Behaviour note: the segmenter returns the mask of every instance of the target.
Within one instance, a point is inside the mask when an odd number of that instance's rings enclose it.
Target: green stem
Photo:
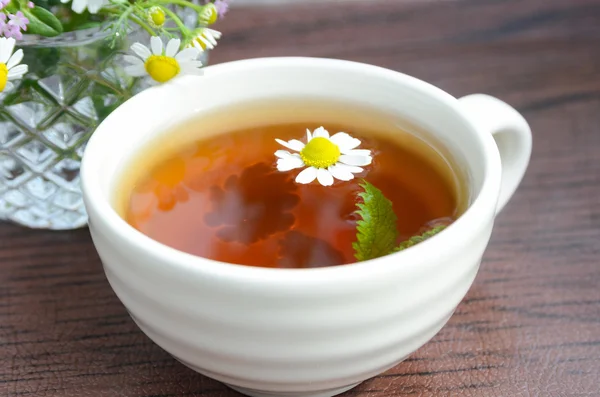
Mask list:
[[[181,6],[191,8],[198,12],[199,13],[203,11],[204,7],[192,3],[185,0],[159,0],[158,3],[172,4]]]
[[[169,16],[171,17],[182,33],[183,38],[187,37],[189,29],[185,26],[179,17],[173,12],[167,8],[163,7],[163,11]]]
[[[152,36],[156,36],[156,32],[145,22],[138,16],[134,14],[133,14],[129,16],[129,19],[140,26],[147,32]]]
[[[129,16],[133,11],[133,8],[129,7],[121,14],[117,22],[117,26],[119,26],[123,24],[123,23]]]
[[[121,98],[126,99],[131,96],[127,92],[122,90],[117,86],[112,84],[106,80],[98,77],[95,74],[91,73],[88,74],[86,69],[78,65],[74,64],[69,64],[68,67],[72,69],[77,73],[81,75],[85,75],[87,80],[88,79],[99,85],[103,86],[109,89],[118,94]]]
[[[101,11],[102,13],[106,13],[116,15],[123,15],[121,14],[129,8],[120,8],[120,9],[108,7],[106,8],[102,8]]]
[[[111,43],[111,47],[114,47],[119,36],[117,33],[119,33],[119,31],[123,25],[125,20],[126,21],[129,17],[132,12],[133,12],[133,8],[130,7],[125,10],[122,13],[114,24],[113,27],[113,35],[112,33],[113,38]]]

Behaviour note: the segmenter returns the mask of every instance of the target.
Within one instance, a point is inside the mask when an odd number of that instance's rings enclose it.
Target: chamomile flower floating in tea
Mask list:
[[[123,180],[119,210],[128,223],[151,238],[181,251],[218,261],[244,265],[277,268],[308,268],[340,265],[371,260],[407,249],[432,237],[452,223],[463,207],[461,186],[452,169],[436,149],[419,137],[396,127],[397,119],[382,112],[345,103],[278,98],[223,107],[181,125],[164,137],[176,150],[161,150],[167,141],[158,140],[140,152]],[[274,124],[272,115],[286,116]]]
[[[28,66],[24,64],[19,65],[24,55],[23,50],[20,49],[13,53],[15,42],[15,38],[0,38],[0,93],[6,90],[9,90],[13,88],[12,80],[20,79],[28,70]]]
[[[160,37],[154,36],[151,39],[151,49],[139,43],[134,43],[130,48],[138,57],[126,55],[125,60],[132,65],[125,67],[125,71],[132,76],[137,77],[148,75],[155,81],[159,83],[164,83],[181,74],[196,75],[202,75],[203,71],[200,69],[202,63],[196,60],[201,51],[195,48],[189,48],[179,51],[181,42],[179,39],[171,39],[163,49],[163,43]]]
[[[296,178],[296,183],[307,184],[317,179],[322,186],[331,186],[335,179],[346,181],[352,180],[355,174],[364,171],[361,167],[371,164],[372,159],[370,150],[356,149],[362,142],[344,132],[339,132],[330,137],[328,131],[321,126],[312,133],[307,129],[307,144],[295,139],[286,142],[280,139],[275,139],[280,145],[299,153],[291,153],[285,150],[277,150],[274,155],[278,157],[277,164],[278,170],[284,172],[299,168],[306,167]]]

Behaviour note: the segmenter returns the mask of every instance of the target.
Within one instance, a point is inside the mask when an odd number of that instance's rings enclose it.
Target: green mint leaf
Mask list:
[[[357,261],[364,261],[387,255],[394,252],[397,245],[398,233],[396,226],[397,218],[392,207],[392,202],[385,197],[382,192],[370,183],[363,181],[360,186],[365,190],[358,195],[363,200],[357,204],[358,209],[356,212],[362,219],[357,222],[357,241],[353,243],[353,248],[355,252],[355,257]]]
[[[408,248],[413,246],[428,239],[432,237],[446,228],[448,226],[440,225],[429,230],[425,232],[420,235],[414,236],[407,240],[401,243],[394,251],[395,252],[401,251]]]
[[[27,33],[40,35],[46,37],[53,37],[63,33],[63,27],[60,21],[49,11],[42,7],[35,7],[31,9],[25,8],[22,11],[25,16],[29,19],[29,23],[27,26]]]

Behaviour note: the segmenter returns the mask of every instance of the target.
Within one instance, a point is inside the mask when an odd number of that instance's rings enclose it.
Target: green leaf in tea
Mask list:
[[[56,16],[49,11],[42,7],[35,7],[30,9],[26,8],[21,9],[23,13],[29,20],[28,29],[27,33],[36,34],[47,37],[57,36],[63,32],[63,26]]]
[[[424,241],[432,237],[443,230],[448,226],[444,225],[440,225],[426,231],[420,235],[414,236],[407,240],[401,243],[394,251],[395,252],[401,251]]]
[[[397,246],[398,232],[396,225],[397,218],[393,210],[391,201],[385,197],[381,191],[367,181],[363,181],[360,186],[365,190],[358,196],[363,200],[357,204],[358,209],[356,212],[362,219],[357,222],[357,240],[353,245],[356,261],[364,261],[384,256],[394,252]]]
[[[358,196],[363,200],[357,204],[358,209],[356,212],[361,218],[357,224],[357,240],[353,245],[356,261],[363,261],[380,257],[404,250],[428,239],[445,229],[448,225],[442,225],[436,226],[397,245],[397,241],[399,233],[396,227],[397,218],[393,210],[392,202],[384,196],[380,190],[368,182],[364,180],[360,186],[365,190]]]

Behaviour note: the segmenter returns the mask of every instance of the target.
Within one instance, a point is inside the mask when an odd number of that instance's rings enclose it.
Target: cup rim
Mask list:
[[[104,133],[103,121],[89,140],[81,165],[81,184],[86,206],[89,212],[95,215],[94,224],[101,224],[121,241],[147,251],[163,265],[179,269],[188,273],[219,278],[235,278],[246,282],[275,283],[283,285],[313,284],[331,280],[364,280],[366,276],[396,273],[415,274],[433,262],[443,261],[446,252],[455,247],[467,247],[474,234],[478,234],[494,215],[500,189],[501,168],[499,155],[491,134],[479,133],[474,125],[463,113],[456,98],[429,83],[403,73],[373,65],[351,61],[325,58],[297,57],[267,57],[241,60],[212,65],[205,68],[204,78],[225,73],[234,73],[248,68],[309,66],[334,69],[339,72],[350,71],[368,72],[373,78],[384,78],[417,90],[433,98],[448,108],[470,128],[470,134],[484,153],[484,179],[479,191],[463,214],[445,230],[429,239],[406,250],[371,260],[335,266],[312,268],[265,268],[222,262],[190,254],[163,244],[142,233],[127,223],[117,212],[105,196],[98,180],[92,173],[97,168],[91,165],[101,160],[101,156],[96,153],[95,141]],[[168,84],[143,91],[127,101],[127,107],[147,101],[158,95],[164,95],[164,88],[170,89]],[[118,108],[108,116],[107,120],[124,117],[123,109]],[[194,84],[194,80],[187,80],[185,84]]]

